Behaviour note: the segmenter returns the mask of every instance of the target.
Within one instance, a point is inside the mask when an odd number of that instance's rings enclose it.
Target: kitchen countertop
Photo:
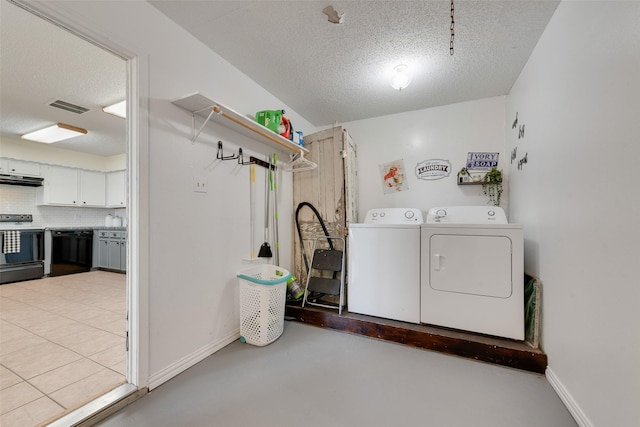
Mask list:
[[[61,226],[59,227],[43,227],[47,230],[56,231],[79,230],[100,230],[121,231],[126,231],[128,227],[118,227],[96,226]]]
[[[106,226],[98,226],[94,227],[91,227],[95,230],[102,230],[121,231],[126,231],[127,229],[127,227],[116,227],[110,226],[112,227]]]
[[[81,230],[92,230],[123,231],[127,231],[127,227],[118,227],[96,226],[56,226],[48,227],[36,225],[26,224],[2,223],[0,226],[0,230],[29,230],[58,231]]]

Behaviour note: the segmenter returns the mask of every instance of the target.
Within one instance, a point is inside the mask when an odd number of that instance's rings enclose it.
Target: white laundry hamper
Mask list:
[[[240,340],[257,346],[264,346],[276,340],[282,334],[284,327],[284,317],[287,287],[287,281],[291,276],[290,272],[280,267],[269,264],[261,264],[238,273],[240,289]]]

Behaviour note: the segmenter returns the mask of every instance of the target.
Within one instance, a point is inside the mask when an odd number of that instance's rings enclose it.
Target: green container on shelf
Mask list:
[[[256,113],[256,122],[266,127],[276,133],[281,133],[279,132],[282,122],[283,110],[264,110]]]

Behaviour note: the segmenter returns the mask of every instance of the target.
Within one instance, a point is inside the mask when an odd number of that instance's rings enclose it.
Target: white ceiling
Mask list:
[[[316,126],[321,126],[507,94],[560,1],[502,0],[454,0],[455,35],[454,56],[450,55],[450,1],[317,1],[313,0],[265,1],[177,1],[163,0],[150,3]],[[0,103],[0,131],[3,138],[19,139],[21,134],[60,122],[88,129],[87,135],[56,143],[57,147],[106,156],[125,152],[125,121],[102,112],[101,107],[124,99],[126,94],[126,61],[5,1],[0,0],[0,49],[2,60]],[[392,89],[388,82],[392,66],[405,62],[414,72],[412,85],[400,92]],[[47,106],[56,98],[89,108],[89,112],[79,115]],[[329,5],[344,14],[342,24],[331,24],[322,10]],[[281,106],[269,105],[264,109],[277,109]]]
[[[126,61],[6,1],[1,0],[0,27],[0,52],[2,60],[0,79],[0,131],[3,139],[20,140],[20,135],[60,122],[87,129],[88,134],[52,144],[56,147],[103,156],[109,156],[124,153],[126,149],[126,120],[102,112],[102,107],[126,99]],[[58,99],[91,109],[81,115],[51,107],[47,104]],[[40,144],[21,140],[26,144]]]
[[[560,1],[500,0],[454,0],[455,35],[454,56],[450,55],[451,1],[313,1],[176,1],[162,0],[149,2],[316,126],[321,126],[471,100],[508,94]],[[392,89],[388,83],[391,69],[400,62],[409,65],[414,72],[413,83],[401,92]],[[322,10],[329,5],[344,14],[342,24],[331,24]],[[276,109],[280,106],[265,106],[265,109]]]

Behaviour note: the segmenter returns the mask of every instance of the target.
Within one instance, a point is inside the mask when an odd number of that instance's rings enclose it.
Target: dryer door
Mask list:
[[[509,298],[512,293],[512,244],[510,238],[503,236],[469,235],[434,234],[430,237],[429,248],[430,260],[429,283],[431,288],[438,291],[459,293],[500,298]]]

